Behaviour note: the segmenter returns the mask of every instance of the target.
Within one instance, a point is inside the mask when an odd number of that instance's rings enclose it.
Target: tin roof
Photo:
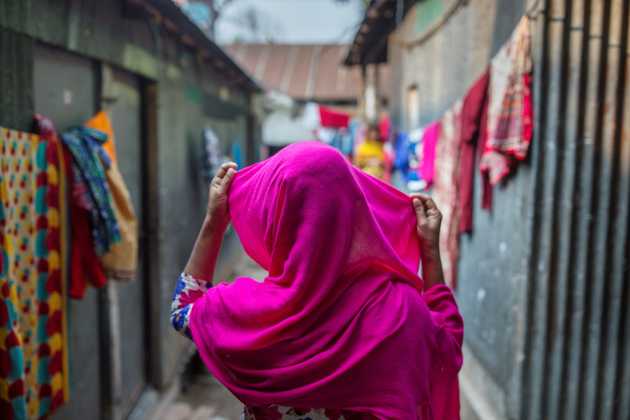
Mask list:
[[[255,79],[265,88],[280,91],[298,100],[310,100],[318,102],[356,102],[360,96],[361,86],[360,67],[343,67],[342,62],[348,51],[348,45],[327,44],[243,44],[239,43],[225,46],[229,54]],[[383,71],[381,78],[388,77],[387,71]]]
[[[205,60],[229,83],[233,83],[251,91],[259,91],[260,87],[228,54],[202,31],[181,8],[178,4],[171,0],[127,0],[128,5],[144,9],[166,28],[165,29],[174,34],[187,46],[198,51],[201,58]]]

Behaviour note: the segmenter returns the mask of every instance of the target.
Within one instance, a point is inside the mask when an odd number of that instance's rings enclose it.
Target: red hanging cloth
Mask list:
[[[349,114],[342,112],[320,105],[319,107],[320,119],[321,124],[323,127],[334,128],[347,128],[349,124],[350,118]]]

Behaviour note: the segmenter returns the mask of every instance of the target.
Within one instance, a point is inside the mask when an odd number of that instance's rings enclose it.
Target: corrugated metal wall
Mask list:
[[[530,158],[509,181],[496,190],[492,213],[479,210],[480,180],[476,178],[474,234],[462,237],[457,298],[466,323],[467,356],[461,378],[463,399],[475,398],[474,407],[463,411],[464,418],[500,418],[526,420],[630,419],[630,262],[629,245],[630,169],[629,28],[630,0],[470,0],[443,27],[422,45],[407,50],[398,44],[416,38],[415,27],[417,9],[412,9],[389,42],[389,61],[393,71],[392,115],[394,123],[405,129],[408,119],[405,93],[409,86],[417,84],[422,124],[440,117],[451,104],[463,95],[511,33],[524,12],[530,15],[534,39],[536,123]]]
[[[2,22],[5,11],[0,2],[0,92],[4,93],[0,95],[0,119],[4,125],[23,130],[29,129],[32,124],[33,100],[33,89],[32,84],[26,83],[23,74],[27,72],[32,72],[33,63],[32,59],[33,41],[25,35],[15,33],[2,27]]]
[[[544,0],[534,12],[536,69],[535,88],[537,127],[533,157],[534,181],[532,203],[534,214],[524,336],[525,358],[521,373],[520,419],[597,419],[626,420],[630,418],[630,286],[629,260],[630,154],[629,20],[629,0]]]

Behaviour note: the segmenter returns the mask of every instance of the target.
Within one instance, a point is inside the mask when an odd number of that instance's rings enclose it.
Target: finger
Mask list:
[[[233,162],[225,162],[227,163],[223,163],[217,172],[215,176],[216,177],[220,179],[224,177],[230,168],[232,168],[236,169],[237,165]]]
[[[416,194],[412,194],[412,197],[420,199],[424,205],[427,211],[432,210],[430,211],[435,210],[439,211],[438,207],[437,206],[431,196],[419,193],[414,193]]]
[[[429,210],[434,210],[438,211],[438,207],[437,206],[432,198],[428,197],[424,202],[424,204],[428,211]]]
[[[222,179],[225,175],[227,171],[227,167],[224,165],[222,165],[218,170],[215,175],[215,178],[220,179]]]
[[[233,162],[226,162],[221,165],[221,166],[217,174],[217,178],[222,178],[226,175],[227,171],[231,168],[236,169],[237,165]]]
[[[419,218],[423,218],[426,217],[426,210],[425,206],[423,202],[420,198],[416,197],[414,197],[412,202],[416,213]]]
[[[221,185],[224,190],[227,190],[233,178],[236,173],[235,167],[230,166],[227,170],[225,175],[221,181]]]

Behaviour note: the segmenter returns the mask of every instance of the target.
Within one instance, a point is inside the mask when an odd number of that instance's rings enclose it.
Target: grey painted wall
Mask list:
[[[531,168],[525,165],[518,174],[496,193],[492,212],[483,211],[476,205],[474,215],[474,234],[462,238],[457,292],[459,305],[466,322],[466,341],[500,387],[507,388],[514,373],[515,329],[518,313],[524,304],[521,289],[527,275],[528,251],[525,245],[529,242],[530,230],[528,219],[532,209],[528,199],[532,177]],[[477,0],[461,8],[439,32],[420,46],[407,50],[390,41],[390,57],[395,74],[393,81],[393,120],[406,129],[412,129],[408,125],[406,95],[407,88],[413,85],[418,87],[419,95],[420,123],[426,124],[440,117],[458,100],[462,98],[472,84],[486,69],[490,59],[510,35],[523,12],[523,2],[487,0]],[[410,40],[416,38],[416,10],[412,9],[394,37]],[[475,182],[475,203],[480,203],[480,178]]]
[[[194,81],[183,76],[179,78],[168,78],[160,84],[159,102],[160,114],[158,130],[165,142],[160,144],[159,158],[160,234],[161,249],[159,261],[162,284],[161,302],[163,308],[168,308],[172,295],[173,284],[184,267],[188,258],[195,238],[204,216],[207,202],[207,183],[202,176],[201,158],[200,153],[202,128],[213,127],[222,140],[226,153],[231,140],[246,137],[244,119],[239,117],[232,119],[216,118],[206,113],[189,90]],[[172,378],[177,369],[183,350],[190,347],[190,342],[171,330],[166,316],[161,316],[162,328],[169,332],[163,338],[164,357],[163,364],[164,368],[163,379]],[[233,244],[236,238],[230,234],[217,271],[218,278],[228,274],[231,265],[238,253]]]
[[[97,87],[94,63],[89,60],[54,49],[39,46],[34,49],[34,111],[50,117],[55,123],[58,130],[62,131],[91,117],[95,112],[97,100]],[[58,415],[62,418],[73,418],[82,414],[97,418],[100,414],[105,386],[100,379],[102,373],[101,369],[106,363],[100,344],[99,292],[90,287],[82,300],[68,299],[68,327],[71,396],[81,395],[81,398],[73,398],[72,403],[62,407]],[[64,105],[64,92],[72,97],[72,101]]]
[[[90,290],[85,300],[69,303],[72,400],[55,418],[122,418],[133,404],[138,387],[146,380],[149,386],[162,390],[171,384],[192,350],[191,343],[173,332],[168,321],[171,295],[176,278],[184,266],[206,208],[207,186],[201,175],[201,131],[206,127],[215,128],[227,152],[232,141],[240,141],[244,153],[248,133],[247,120],[250,110],[251,93],[228,81],[177,39],[149,19],[127,14],[124,0],[109,1],[79,0],[37,2],[27,1],[0,1],[0,90],[0,126],[29,131],[33,112],[40,111],[53,118],[60,129],[83,122],[108,100],[110,94],[102,64],[112,67],[118,79],[134,89],[134,104],[140,107],[139,125],[124,127],[119,130],[142,133],[133,143],[118,146],[126,156],[120,166],[129,181],[136,211],[141,212],[141,253],[146,262],[144,282],[139,281],[128,297],[144,295],[146,306],[138,308],[139,324],[112,331],[111,302],[105,293]],[[227,278],[240,253],[237,237],[231,232],[226,239],[217,271],[218,277]],[[137,362],[140,370],[126,369],[121,360],[128,351],[138,355],[138,345],[147,352]],[[73,106],[64,106],[61,99],[64,87],[73,90]],[[125,340],[122,334],[143,329],[145,336],[138,340]],[[117,383],[113,372],[122,367],[126,384]],[[117,315],[128,317],[134,313],[125,307]],[[111,348],[112,337],[122,344],[119,350]],[[128,299],[119,299],[119,303],[129,305]],[[230,95],[219,94],[227,89]]]
[[[626,419],[630,417],[630,364],[626,359],[630,346],[630,295],[628,206],[630,199],[630,115],[628,2],[587,0],[569,1],[551,0],[544,2],[527,2],[547,11],[535,9],[531,23],[534,36],[534,71],[535,135],[529,159],[505,185],[495,190],[493,213],[483,212],[476,203],[473,236],[462,237],[457,296],[466,324],[465,341],[470,353],[463,372],[485,378],[486,384],[467,377],[463,380],[477,384],[475,408],[478,418],[491,418],[478,411],[485,406],[497,418],[522,419]],[[396,38],[414,39],[414,14],[410,13],[390,42],[390,64],[394,72],[393,120],[407,130],[405,95],[407,86],[418,85],[422,124],[439,117],[456,99],[461,98],[508,36],[525,10],[524,2],[501,0],[474,0],[462,7],[436,34],[421,46],[407,51],[396,44]],[[479,178],[475,184],[475,200],[479,203]]]

